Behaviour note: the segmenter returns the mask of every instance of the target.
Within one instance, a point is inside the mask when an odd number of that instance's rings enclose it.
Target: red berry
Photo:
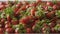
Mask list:
[[[56,33],[56,30],[53,28],[51,28],[51,33]]]
[[[4,5],[0,5],[0,10],[2,10],[6,7]]]
[[[15,30],[11,28],[7,28],[6,31],[6,32],[11,33],[15,32],[13,31]]]
[[[37,10],[34,8],[32,9],[31,10],[31,16],[35,16],[35,12]]]
[[[31,28],[27,28],[26,31],[27,29],[27,33],[31,33],[31,31],[32,33]]]
[[[7,16],[7,20],[11,22],[11,18],[12,19],[8,14]]]
[[[59,7],[57,5],[53,5],[53,10],[55,10]]]
[[[26,5],[25,5],[20,8],[22,10],[26,10]]]
[[[11,24],[9,23],[10,24],[5,24],[5,28],[11,28]]]
[[[0,33],[3,33],[4,32],[3,28],[0,28]]]
[[[50,12],[46,14],[47,18],[52,18],[54,16],[55,12],[53,11]]]
[[[11,21],[13,25],[16,25],[20,22],[17,20],[11,20]]]
[[[46,4],[49,6],[53,6],[53,2],[47,2]]]
[[[32,7],[32,6],[36,7],[37,5],[37,3],[33,3],[29,5]]]
[[[21,7],[22,3],[21,2],[16,5],[17,8]]]
[[[22,19],[20,19],[20,22],[24,24],[32,24],[33,21],[34,21],[34,18],[32,16],[27,16],[22,18]],[[31,22],[32,21],[32,22]],[[31,23],[30,23],[31,22]]]
[[[2,25],[3,23],[4,25],[5,20],[3,17],[1,20]]]
[[[48,10],[48,7],[46,5],[45,10]]]

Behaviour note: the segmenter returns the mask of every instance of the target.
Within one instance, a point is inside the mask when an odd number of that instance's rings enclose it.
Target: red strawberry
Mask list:
[[[58,0],[57,5],[60,6],[60,1],[59,2]]]
[[[34,22],[34,18],[31,16],[27,16],[23,18],[20,20],[21,23],[26,24],[32,24],[33,20]],[[30,21],[31,23],[29,23]]]
[[[26,8],[29,8],[31,6],[27,5],[26,4]]]
[[[58,6],[57,5],[53,5],[53,10],[59,9],[58,8]]]
[[[0,28],[0,33],[3,33],[4,32],[3,28]]]
[[[37,3],[33,3],[29,5],[32,7],[32,6],[36,7],[37,5]]]
[[[55,12],[53,11],[50,12],[46,14],[47,18],[52,18],[54,16]]]
[[[54,27],[56,24],[57,23],[51,22],[50,27]]]
[[[56,30],[53,28],[52,27],[50,32],[52,33],[56,33]]]
[[[28,28],[26,29],[27,33],[31,33],[32,32],[31,28]]]
[[[17,20],[11,20],[11,21],[13,25],[16,25],[20,22]]]
[[[23,5],[28,5],[29,3],[25,1],[21,3],[23,3]]]
[[[6,7],[4,5],[0,5],[0,10],[2,10]]]
[[[3,17],[1,20],[2,25],[3,23],[4,25],[5,20]]]
[[[5,21],[5,24],[11,24],[11,22],[7,21]]]
[[[31,10],[31,16],[35,16],[35,12],[37,10],[34,8],[32,9]]]
[[[8,16],[7,14],[7,20],[11,22],[11,18],[12,19],[9,14]]]
[[[16,5],[17,8],[21,7],[22,3],[21,2]]]
[[[49,6],[53,6],[53,2],[47,2],[46,4]]]
[[[7,5],[8,4],[7,0],[6,2],[2,2],[2,5]]]
[[[26,10],[26,5],[25,5],[20,8],[22,10]]]
[[[40,0],[35,1],[38,3],[42,1]]]
[[[29,20],[29,18],[27,17],[23,18],[19,21],[22,22],[23,24],[27,24]]]
[[[7,28],[6,31],[6,32],[11,33],[15,32],[13,31],[15,30],[11,28]]]
[[[11,28],[11,24],[9,23],[10,24],[5,24],[5,28]]]
[[[47,7],[46,5],[45,10],[48,10],[48,6]]]
[[[2,2],[0,2],[0,5],[2,5]]]

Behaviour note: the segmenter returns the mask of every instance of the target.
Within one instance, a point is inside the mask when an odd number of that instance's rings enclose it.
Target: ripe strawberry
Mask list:
[[[2,2],[0,2],[0,5],[2,5]]]
[[[35,1],[38,3],[42,1],[40,0]]]
[[[53,6],[53,2],[47,2],[46,4],[49,6]]]
[[[47,7],[46,5],[45,10],[48,10],[48,6]]]
[[[59,2],[58,0],[57,5],[60,6],[60,1]]]
[[[14,29],[12,28],[8,28],[7,27],[6,32],[10,33],[14,33]]]
[[[50,27],[53,27],[57,24],[52,22],[51,22],[50,25]]]
[[[29,3],[25,1],[21,3],[23,3],[23,5],[28,5]]]
[[[32,23],[34,20],[35,19],[31,16],[27,16],[23,18],[20,20],[21,23],[26,24],[32,24]]]
[[[1,20],[1,24],[4,24],[5,20],[3,17]]]
[[[58,8],[58,6],[57,5],[53,5],[53,10],[57,10]]]
[[[29,18],[27,17],[22,18],[20,21],[20,22],[24,23],[22,24],[27,24],[29,20]]]
[[[11,28],[11,24],[9,23],[10,24],[5,24],[5,28]]]
[[[50,32],[52,33],[56,33],[56,30],[52,27]]]
[[[3,28],[0,28],[0,33],[3,33],[4,32]]]
[[[26,4],[26,8],[29,8],[31,6],[27,5]]]
[[[5,21],[5,24],[11,24],[11,22],[7,21]]]
[[[22,10],[26,10],[26,5],[25,5],[20,8]]]
[[[8,4],[7,0],[6,2],[2,2],[2,5],[7,5]]]
[[[35,16],[35,12],[37,10],[34,8],[32,9],[31,10],[31,16]]]
[[[10,21],[11,23],[11,19],[12,19],[9,14],[8,16],[7,14],[7,21]]]
[[[4,5],[0,5],[0,10],[2,10],[6,7]]]
[[[19,8],[15,8],[14,12],[16,13],[17,12]]]
[[[22,3],[21,2],[16,5],[17,8],[21,7]]]
[[[16,25],[20,22],[17,20],[11,20],[11,21],[13,25]]]
[[[32,32],[31,28],[28,28],[26,29],[27,33],[31,33]]]
[[[46,14],[47,18],[53,18],[53,17],[55,13],[56,12],[52,11]]]
[[[29,5],[32,7],[32,6],[36,7],[37,5],[37,3],[33,3]]]

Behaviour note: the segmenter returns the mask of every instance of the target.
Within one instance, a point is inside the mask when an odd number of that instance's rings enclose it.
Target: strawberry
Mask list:
[[[35,16],[35,12],[37,10],[34,8],[32,9],[31,10],[31,16]]]
[[[25,1],[21,3],[23,3],[23,5],[28,5],[29,3]]]
[[[25,5],[20,8],[22,10],[26,10],[26,5]]]
[[[13,25],[16,25],[20,22],[17,20],[11,20],[11,21]]]
[[[4,5],[0,5],[0,10],[2,10],[6,7]]]
[[[58,6],[57,5],[53,5],[53,10],[57,10],[58,8]]]
[[[10,33],[14,33],[14,29],[12,28],[8,28],[7,27],[6,32]]]
[[[3,33],[4,32],[3,28],[0,28],[0,33]]]
[[[7,14],[7,20],[11,22],[11,19],[13,18],[9,17],[11,16]]]
[[[3,17],[1,20],[2,25],[3,23],[4,25],[5,20]]]
[[[32,6],[36,7],[37,5],[37,3],[33,3],[29,5],[32,7]]]
[[[48,6],[47,7],[46,5],[45,10],[48,10]]]
[[[54,5],[53,2],[47,2],[46,4],[49,6],[53,6]]]
[[[11,24],[11,22],[7,21],[5,21],[5,24]]]
[[[27,33],[31,33],[32,32],[31,28],[26,28]]]
[[[50,32],[52,33],[56,33],[56,30],[52,27]]]
[[[5,28],[11,28],[11,24],[9,23],[10,24],[5,24]]]
[[[16,5],[17,8],[21,7],[22,3],[21,2]]]
[[[27,24],[29,20],[29,18],[27,17],[25,17],[23,18],[19,21],[25,24]]]
[[[53,11],[50,12],[46,14],[47,18],[52,18],[54,16],[55,12]]]

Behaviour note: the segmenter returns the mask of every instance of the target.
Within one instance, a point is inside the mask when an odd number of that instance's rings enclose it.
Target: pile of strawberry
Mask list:
[[[60,33],[60,2],[55,1],[49,2],[51,1],[39,1],[31,2],[29,1],[25,2],[27,1],[20,2],[16,1],[18,2],[14,2],[10,1],[12,2],[8,1],[10,2],[0,2],[0,33],[3,34],[13,34],[26,33],[42,33],[46,34],[53,33]]]

